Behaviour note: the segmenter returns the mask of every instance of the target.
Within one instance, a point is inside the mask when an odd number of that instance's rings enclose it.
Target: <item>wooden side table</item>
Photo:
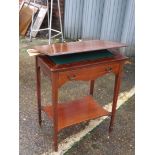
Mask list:
[[[91,61],[85,61],[68,64],[58,65],[54,64],[47,56],[36,56],[36,68],[37,94],[37,98],[39,117],[39,124],[41,125],[42,120],[41,119],[41,110],[47,114],[49,118],[53,120],[54,130],[53,140],[54,144],[54,150],[57,151],[58,149],[58,132],[62,129],[75,124],[85,121],[97,118],[103,116],[109,116],[111,117],[109,129],[109,132],[112,131],[116,109],[117,101],[121,80],[122,70],[124,62],[127,60],[127,57],[123,56],[116,51],[115,50],[111,50],[115,57],[109,58],[99,59]],[[93,98],[94,83],[97,78],[102,76],[111,72],[115,74],[115,81],[114,94],[113,99],[112,112],[109,112],[101,107]],[[62,85],[68,81],[72,81],[74,80],[90,81],[90,89],[89,96],[87,96],[82,99],[77,100],[62,104],[58,102],[58,90]],[[41,101],[40,72],[41,70],[48,76],[51,81],[51,96],[52,104],[48,106],[41,106]]]

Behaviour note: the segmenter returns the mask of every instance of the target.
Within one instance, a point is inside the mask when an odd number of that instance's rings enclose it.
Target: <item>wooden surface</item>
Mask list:
[[[117,73],[119,66],[119,64],[117,63],[110,63],[112,64],[107,64],[103,65],[93,66],[86,68],[81,68],[76,70],[72,70],[63,72],[60,72],[59,75],[61,78],[58,79],[59,87],[60,87],[65,83],[68,81],[73,81],[77,80],[88,81],[97,79],[99,77],[108,73]]]
[[[90,61],[85,61],[73,63],[69,64],[57,65],[51,61],[49,60],[47,56],[37,56],[39,57],[38,62],[39,60],[39,64],[48,75],[49,75],[51,71],[58,71],[73,70],[79,68],[85,68],[85,67],[101,65],[109,63],[117,62],[122,61],[126,61],[128,58],[127,57],[122,55],[114,49],[109,50],[114,54],[114,57],[110,58],[106,58]]]
[[[120,86],[121,82],[121,78],[123,65],[128,58],[122,55],[115,49],[111,49],[111,51],[115,56],[111,58],[107,58],[90,61],[78,62],[69,64],[57,65],[50,61],[47,56],[37,56],[36,62],[37,80],[37,90],[39,117],[39,124],[41,120],[40,109],[40,70],[46,75],[48,76],[51,81],[51,95],[52,105],[42,107],[42,109],[53,121],[54,135],[53,133],[54,150],[57,151],[58,149],[58,134],[60,130],[66,127],[88,120],[96,118],[102,116],[107,115],[111,116],[109,131],[111,131],[113,126],[116,111],[117,101]],[[94,83],[97,78],[108,73],[114,73],[115,77],[115,84],[113,102],[112,108],[112,112],[110,113],[105,110],[98,104],[93,100]],[[75,101],[67,102],[69,103],[58,104],[58,89],[65,83],[69,81],[73,81],[75,80],[90,81],[90,87],[89,92],[90,96],[86,96],[84,99],[80,99]],[[87,49],[89,47],[84,47]]]
[[[89,41],[74,42],[62,43],[58,43],[49,45],[35,46],[33,47],[34,51],[39,52],[43,54],[51,56],[58,55],[68,54],[72,53],[89,52],[99,50],[115,48],[125,47],[126,45],[122,43],[113,42],[109,41],[97,40],[87,40]]]
[[[41,79],[40,68],[38,64],[38,59],[37,61],[38,57],[36,57],[36,88],[37,92],[35,93],[37,93],[37,97],[38,111],[38,115],[39,125],[41,126],[42,121],[41,118]]]
[[[59,121],[58,114],[59,116],[58,109],[58,84],[57,80],[59,79],[59,75],[57,71],[56,73],[51,75],[51,80],[50,78],[51,82],[51,99],[53,108],[51,110],[53,111],[51,111],[53,115],[53,126],[54,130],[53,139],[55,151],[59,150],[58,149],[58,119]]]
[[[98,104],[93,99],[91,96],[87,96],[82,99],[73,101],[66,103],[58,104],[58,130],[60,130],[64,128],[81,122],[92,119],[102,116],[110,115],[110,113],[104,109]],[[42,107],[42,110],[47,113],[49,118],[52,119],[53,117],[52,106],[53,105],[49,106]]]
[[[33,11],[34,8],[34,13],[38,12],[36,11],[39,9],[33,6],[29,6],[27,3],[23,3],[23,5],[21,9],[20,8],[19,17],[19,31],[20,35],[21,35],[25,36],[29,26],[31,23]]]

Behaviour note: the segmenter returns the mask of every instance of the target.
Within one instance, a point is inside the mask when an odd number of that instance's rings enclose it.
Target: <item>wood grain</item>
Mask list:
[[[103,65],[117,62],[122,61],[126,61],[128,58],[127,57],[122,55],[117,51],[116,51],[113,49],[110,50],[115,56],[111,58],[105,58],[96,60],[88,61],[84,61],[68,64],[57,65],[51,61],[49,60],[47,56],[39,56],[39,60],[38,58],[39,64],[41,67],[44,66],[44,68],[48,68],[46,69],[52,72],[53,71],[63,71],[72,70],[80,68],[83,68],[91,66]]]
[[[27,31],[32,19],[33,10],[34,8],[34,13],[36,13],[38,9],[38,8],[33,7],[35,6],[28,6],[28,4],[24,3],[21,9],[20,8],[19,17],[19,31],[20,35],[21,35],[25,36]]]
[[[64,128],[78,123],[92,119],[94,119],[101,116],[105,116],[110,115],[110,113],[104,109],[90,96],[87,96],[82,99],[77,100],[66,103],[58,104],[58,130],[60,130]],[[42,110],[47,114],[50,119],[53,119],[53,111],[52,113],[53,105],[49,106],[42,107]]]
[[[58,55],[69,54],[74,53],[89,52],[99,50],[115,48],[125,47],[126,45],[122,43],[108,41],[98,40],[89,40],[87,41],[75,42],[61,43],[57,43],[49,45],[35,46],[32,48],[38,52],[47,55],[51,56]]]
[[[111,73],[117,73],[119,66],[119,64],[117,63],[113,63],[109,64],[105,64],[103,67],[103,65],[99,65],[91,67],[79,69],[68,71],[60,72],[59,74],[61,78],[59,78],[59,87],[63,84],[68,81],[75,81],[80,80],[85,81],[94,80],[98,78],[99,77],[103,76],[104,74]]]
[[[77,62],[75,63],[58,65],[54,64],[51,60],[49,60],[47,56],[37,56],[36,63],[36,68],[40,69],[44,73],[48,76],[51,81],[51,95],[52,105],[47,106],[43,106],[42,109],[53,121],[54,134],[53,136],[54,146],[54,150],[57,151],[58,149],[58,132],[62,129],[72,125],[77,124],[81,122],[89,120],[94,119],[101,116],[111,116],[111,120],[109,128],[109,131],[111,131],[113,126],[116,111],[117,101],[121,80],[122,70],[124,64],[128,58],[122,55],[115,49],[110,50],[115,56],[111,58],[105,58],[96,60],[88,61]],[[114,95],[113,100],[112,113],[105,110],[94,100],[92,96],[93,94],[94,82],[98,77],[102,76],[108,73],[114,73],[116,78],[115,83]],[[91,81],[89,94],[91,96],[87,96],[82,99],[77,99],[79,100],[72,101],[65,103],[58,103],[58,89],[66,82],[71,80],[78,80]],[[37,97],[39,102],[38,107],[39,111],[40,105],[40,99],[41,101],[40,94],[40,71],[38,70],[37,79]],[[89,49],[89,44],[88,43],[87,46],[81,49],[81,53]],[[99,47],[98,43],[93,42],[95,48]],[[76,50],[77,46],[73,47],[73,52],[77,52]],[[102,46],[103,49],[103,43]],[[93,47],[90,48],[93,49]]]

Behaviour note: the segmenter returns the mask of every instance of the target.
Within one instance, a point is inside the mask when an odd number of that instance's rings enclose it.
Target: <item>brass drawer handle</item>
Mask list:
[[[67,76],[69,80],[75,80],[76,76],[77,75],[69,75]]]
[[[112,71],[112,67],[108,67],[104,70],[107,72],[111,72]]]

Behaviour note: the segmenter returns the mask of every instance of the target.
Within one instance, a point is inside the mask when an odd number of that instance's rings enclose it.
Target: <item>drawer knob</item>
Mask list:
[[[110,72],[112,71],[112,67],[107,67],[105,70],[105,71]]]
[[[68,75],[68,79],[71,80],[75,80],[76,76],[77,75]]]

